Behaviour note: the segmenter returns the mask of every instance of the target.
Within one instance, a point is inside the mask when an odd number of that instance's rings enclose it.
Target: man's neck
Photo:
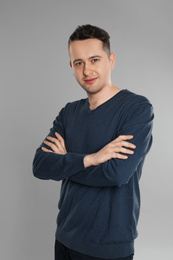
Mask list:
[[[104,89],[101,91],[97,93],[93,94],[88,93],[88,97],[90,106],[90,109],[93,110],[97,108],[99,106],[104,103],[115,95],[119,92],[121,91],[121,89],[117,87],[112,84],[108,89]]]

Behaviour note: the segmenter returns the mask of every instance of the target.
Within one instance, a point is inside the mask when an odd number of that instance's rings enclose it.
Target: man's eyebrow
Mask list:
[[[103,58],[102,57],[98,55],[94,55],[94,56],[89,57],[89,59],[99,58]]]
[[[98,55],[95,55],[88,58],[88,59],[101,58],[102,58],[102,57]],[[81,59],[77,59],[73,61],[73,64],[80,61],[84,61]]]
[[[82,59],[77,59],[73,61],[73,64],[77,62],[82,61]]]

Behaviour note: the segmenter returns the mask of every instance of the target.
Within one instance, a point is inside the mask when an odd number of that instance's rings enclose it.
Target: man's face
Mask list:
[[[114,67],[115,59],[115,54],[108,55],[104,49],[101,41],[97,39],[86,39],[88,40],[74,41],[70,45],[69,50],[70,60],[70,64],[73,69],[74,75],[77,81],[88,94],[95,94],[109,86],[110,86],[111,82],[111,71]]]

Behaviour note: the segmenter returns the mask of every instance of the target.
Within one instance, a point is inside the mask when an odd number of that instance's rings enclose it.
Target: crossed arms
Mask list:
[[[143,162],[146,155],[150,149],[152,142],[152,125],[154,116],[151,104],[140,105],[127,119],[123,126],[117,134],[118,138],[109,143],[96,153],[90,154],[80,154],[66,151],[62,121],[63,113],[60,113],[54,122],[54,125],[44,143],[37,149],[33,163],[33,172],[35,177],[46,180],[50,179],[58,181],[68,178],[73,181],[85,185],[102,187],[107,186],[120,186],[128,183],[133,174],[137,171],[140,174]],[[131,142],[132,139],[133,145]]]
[[[134,137],[131,135],[122,135],[117,138],[102,148],[102,149],[95,153],[87,155],[84,158],[84,167],[86,168],[92,166],[96,166],[109,160],[113,158],[123,159],[127,159],[129,157],[128,156],[124,154],[131,154],[131,156],[134,152],[135,151],[131,150],[136,148],[136,146],[131,143],[126,141],[131,139]],[[55,134],[56,138],[55,138],[48,136],[46,141],[45,139],[44,143],[52,150],[42,147],[43,152],[53,152],[57,154],[65,155],[67,152],[64,139],[62,137],[59,133],[55,132]],[[131,149],[127,149],[127,148],[131,148]]]

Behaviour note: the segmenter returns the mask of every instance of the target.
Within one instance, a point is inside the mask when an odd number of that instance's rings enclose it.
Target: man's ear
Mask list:
[[[70,66],[72,69],[72,64],[70,60]]]
[[[113,53],[110,54],[110,58],[111,70],[115,69],[114,68],[116,59],[116,55]]]

